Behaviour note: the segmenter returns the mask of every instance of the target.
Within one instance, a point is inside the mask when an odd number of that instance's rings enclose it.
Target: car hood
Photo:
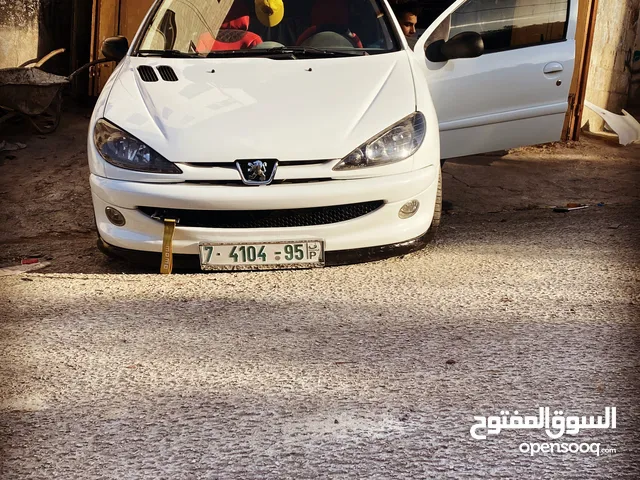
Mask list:
[[[199,163],[233,162],[237,159],[319,160],[341,158],[382,130],[415,111],[415,94],[408,57],[404,51],[359,57],[286,60],[259,58],[200,59],[174,59],[127,57],[123,62],[105,104],[103,116],[150,146],[171,161]],[[171,66],[178,81],[166,81],[159,75],[158,66]],[[144,81],[139,66],[152,67],[159,81]]]

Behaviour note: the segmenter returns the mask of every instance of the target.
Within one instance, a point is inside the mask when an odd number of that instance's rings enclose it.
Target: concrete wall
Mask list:
[[[0,0],[0,68],[16,66],[37,56],[39,43],[39,14],[40,0]]]
[[[636,37],[634,49],[631,62],[631,68],[632,72],[631,85],[628,104],[631,106],[640,107],[640,21],[638,21]],[[634,110],[638,111],[638,107]]]
[[[592,46],[591,63],[588,80],[586,98],[593,103],[617,114],[628,105],[631,80],[630,60],[632,56],[637,37],[640,8],[640,0],[599,0],[594,37]],[[583,115],[583,126],[588,120],[591,131],[602,130],[603,124],[601,118],[585,107]]]
[[[74,0],[0,0],[0,68],[17,66],[29,60],[42,57],[51,51],[60,48],[64,48],[68,51],[63,55],[57,57],[46,65],[47,69],[54,72],[65,74],[69,73],[69,63],[74,15],[73,10]]]

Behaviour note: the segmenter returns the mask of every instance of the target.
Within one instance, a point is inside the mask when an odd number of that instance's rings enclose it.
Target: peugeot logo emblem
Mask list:
[[[246,185],[268,185],[273,181],[277,168],[277,160],[236,160],[236,166],[241,176],[242,181]]]

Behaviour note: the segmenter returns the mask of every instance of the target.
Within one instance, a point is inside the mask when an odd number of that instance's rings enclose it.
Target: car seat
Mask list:
[[[199,38],[197,46],[197,51],[201,53],[206,53],[212,51],[235,50],[252,48],[263,42],[261,37],[254,33],[248,31],[250,21],[249,10],[245,1],[236,0],[233,4],[223,23],[222,23],[215,39],[209,32],[202,34]]]
[[[353,47],[358,48],[363,48],[363,44],[356,34],[349,30],[349,8],[347,3],[343,0],[316,0],[313,5],[311,13],[311,22],[312,26],[306,29],[300,36],[297,41],[297,45],[306,45],[313,46],[313,37],[318,34],[324,32],[334,32],[339,34],[348,40]],[[327,47],[326,42],[322,42],[322,47]],[[336,46],[342,46],[342,44],[336,44]]]

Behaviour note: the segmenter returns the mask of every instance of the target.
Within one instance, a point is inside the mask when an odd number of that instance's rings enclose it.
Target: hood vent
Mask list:
[[[152,67],[142,65],[144,66],[138,66],[138,71],[142,80],[146,82],[156,82],[158,81],[158,77]]]
[[[175,82],[179,80],[175,72],[172,67],[168,66],[158,66],[157,68],[159,73],[160,73],[161,78],[165,81],[171,82]]]

